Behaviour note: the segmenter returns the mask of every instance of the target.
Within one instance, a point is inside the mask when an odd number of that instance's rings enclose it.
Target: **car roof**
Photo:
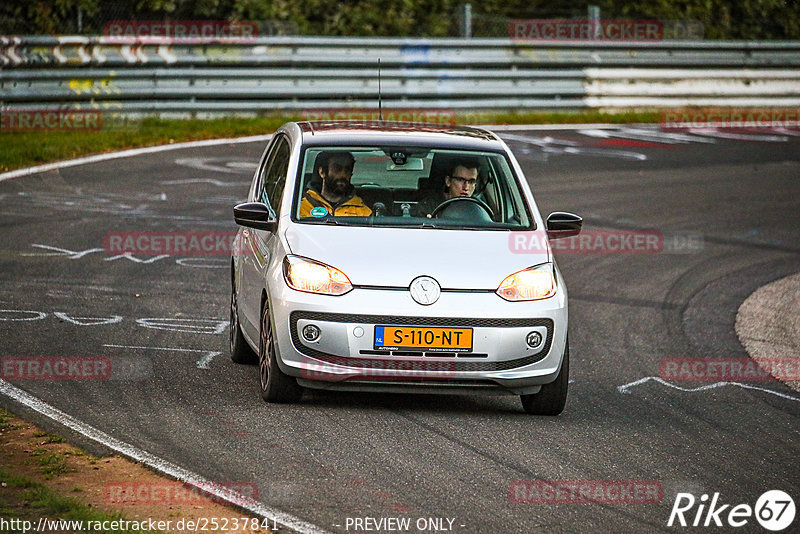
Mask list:
[[[380,121],[374,120],[362,121],[346,120],[344,121],[306,121],[295,123],[301,132],[303,145],[344,145],[351,146],[392,144],[438,148],[446,148],[503,152],[505,148],[500,139],[490,131],[474,127],[419,123]]]

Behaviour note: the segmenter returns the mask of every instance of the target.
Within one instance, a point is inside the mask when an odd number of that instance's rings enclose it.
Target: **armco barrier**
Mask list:
[[[641,43],[621,42],[519,42],[506,39],[397,39],[268,37],[239,42],[185,42],[144,38],[121,43],[107,37],[0,37],[0,107],[9,109],[72,108],[116,109],[135,112],[206,112],[292,110],[374,106],[378,89],[377,60],[381,59],[381,89],[385,108],[511,109],[540,108],[721,106],[800,107],[800,42],[753,42],[665,41]]]

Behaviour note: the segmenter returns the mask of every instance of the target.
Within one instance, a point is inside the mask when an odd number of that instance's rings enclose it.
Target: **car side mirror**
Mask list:
[[[246,227],[274,232],[277,228],[277,219],[273,216],[272,211],[267,205],[261,202],[247,202],[236,205],[233,209],[234,217],[237,224]]]
[[[574,236],[579,234],[581,230],[583,221],[582,217],[566,212],[553,212],[547,217],[546,224],[547,234],[550,239],[555,239]]]

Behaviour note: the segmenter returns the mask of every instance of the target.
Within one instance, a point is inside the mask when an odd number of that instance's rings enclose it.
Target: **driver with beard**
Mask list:
[[[335,216],[370,216],[372,211],[355,192],[354,188],[350,182],[352,177],[355,159],[350,152],[322,151],[315,160],[315,173],[319,178],[311,181],[301,200],[300,217],[312,217],[312,210],[316,208],[324,208],[325,213],[317,209],[313,216],[324,216],[329,214]]]

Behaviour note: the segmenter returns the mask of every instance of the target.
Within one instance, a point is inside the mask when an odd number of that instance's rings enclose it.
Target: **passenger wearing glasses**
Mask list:
[[[479,173],[479,166],[476,161],[468,159],[455,161],[444,180],[445,185],[444,190],[441,194],[427,197],[421,201],[417,211],[421,214],[425,214],[429,218],[436,207],[446,200],[457,197],[472,197],[475,191]]]

